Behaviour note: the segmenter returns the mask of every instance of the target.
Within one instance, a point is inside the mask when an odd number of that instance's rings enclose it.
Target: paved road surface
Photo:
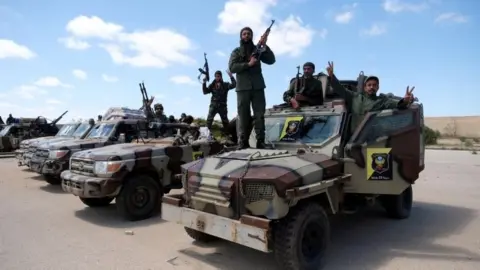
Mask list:
[[[21,170],[12,159],[2,159],[0,163],[0,270],[35,270],[40,269],[59,270],[156,269],[229,269],[234,270],[275,269],[275,264],[271,255],[261,253],[225,242],[217,243],[207,247],[194,244],[179,225],[165,222],[158,218],[136,223],[122,221],[116,214],[114,205],[106,209],[84,208],[83,204],[73,195],[62,193],[61,188],[50,186],[36,178],[35,174]],[[411,218],[403,221],[388,220],[377,211],[333,221],[332,248],[326,270],[395,269],[436,269],[480,269],[480,155],[473,155],[468,152],[438,151],[427,151],[427,167],[414,187],[415,204]],[[126,229],[134,231],[134,235],[125,234]]]

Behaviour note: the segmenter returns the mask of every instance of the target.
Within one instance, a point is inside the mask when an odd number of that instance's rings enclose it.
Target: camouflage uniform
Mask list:
[[[228,126],[229,125],[227,103],[228,91],[236,87],[236,80],[232,75],[231,79],[231,83],[225,82],[224,83],[223,79],[218,82],[215,79],[207,88],[205,80],[202,86],[204,95],[212,94],[207,119],[207,129],[211,130],[214,118],[218,112],[219,114],[224,128],[224,132],[227,132]],[[221,71],[216,71],[214,75],[222,75]]]
[[[161,123],[167,123],[169,122],[167,116],[163,113],[164,109],[162,104],[158,103],[154,105],[155,117],[156,115],[157,121],[159,121]]]
[[[344,99],[346,103],[348,111],[352,114],[349,134],[352,134],[368,112],[390,109],[406,109],[409,107],[410,103],[404,101],[404,99],[398,100],[387,97],[385,94],[375,95],[377,94],[369,95],[364,92],[354,92],[343,87],[338,80],[335,75],[330,77],[331,85],[334,91]],[[371,76],[364,81],[366,82],[372,78]],[[374,78],[378,81],[378,78]]]
[[[307,101],[297,101],[301,105],[323,105],[323,94],[322,83],[316,78],[312,76],[308,78],[303,77],[299,78],[298,87],[297,89],[297,79],[293,80],[290,84],[289,89],[283,93],[283,99],[286,103],[290,103],[290,100],[295,97],[296,94],[301,94],[309,100]],[[312,62],[308,62],[303,65],[305,66],[311,66],[315,71],[315,66]]]
[[[248,62],[255,46],[252,41],[247,43],[240,39],[240,46],[234,49],[231,54],[229,61],[229,68],[231,72],[236,74],[237,86],[236,85],[237,101],[237,110],[239,123],[238,127],[238,138],[239,148],[245,148],[248,143],[247,127],[250,125],[250,119],[251,115],[250,106],[252,107],[255,121],[255,127],[257,143],[257,148],[264,148],[265,130],[265,123],[264,116],[266,109],[266,103],[264,90],[266,87],[262,73],[261,62],[270,65],[274,64],[276,60],[274,54],[267,45],[266,50],[262,55],[256,65],[249,67]],[[246,27],[240,31],[240,38],[243,31],[247,30],[251,32],[253,37],[253,32],[250,28]]]

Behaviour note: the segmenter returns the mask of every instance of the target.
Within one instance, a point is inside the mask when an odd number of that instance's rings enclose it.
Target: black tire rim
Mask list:
[[[315,262],[317,258],[323,254],[324,244],[323,242],[325,237],[324,232],[322,229],[325,226],[319,221],[309,221],[304,227],[301,239],[300,251],[302,256],[307,263]]]
[[[143,186],[140,186],[135,188],[130,197],[132,204],[135,208],[139,209],[143,208],[150,202],[150,198],[151,196],[148,188]]]

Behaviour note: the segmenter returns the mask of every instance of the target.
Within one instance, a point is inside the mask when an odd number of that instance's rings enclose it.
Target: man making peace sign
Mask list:
[[[389,109],[407,109],[414,100],[413,91],[416,87],[409,88],[407,85],[405,96],[399,101],[395,99],[392,99],[383,94],[377,95],[379,88],[379,81],[378,77],[374,76],[367,77],[364,83],[364,89],[363,93],[359,92],[355,92],[347,89],[342,86],[334,74],[334,66],[333,62],[328,62],[327,70],[333,90],[345,100],[348,110],[352,113],[352,117],[350,129],[350,135],[354,132],[356,128],[361,122],[366,114],[371,111],[377,111]]]

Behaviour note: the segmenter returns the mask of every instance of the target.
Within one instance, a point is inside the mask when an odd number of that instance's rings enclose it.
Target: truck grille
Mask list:
[[[35,153],[36,156],[42,158],[46,158],[44,159],[48,158],[49,154],[49,151],[44,149],[37,149]]]
[[[94,174],[94,162],[93,160],[72,158],[70,162],[70,171],[80,174],[85,175],[93,176]]]
[[[266,200],[273,199],[274,193],[274,189],[273,185],[256,183],[249,183],[245,184],[245,191],[244,189],[245,195],[246,203],[251,203],[263,200]]]

